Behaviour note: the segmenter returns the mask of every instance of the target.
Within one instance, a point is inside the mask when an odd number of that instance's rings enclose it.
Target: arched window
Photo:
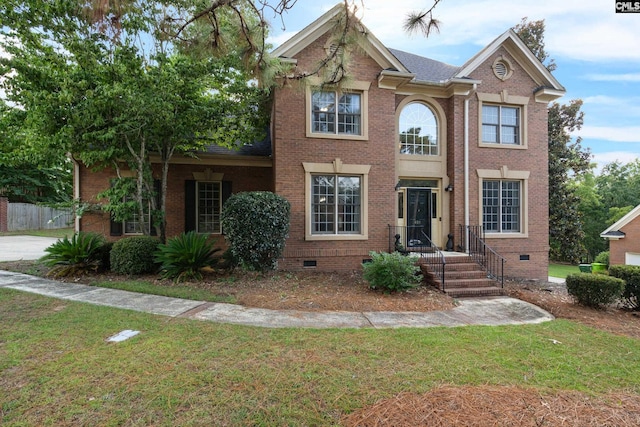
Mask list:
[[[438,132],[438,124],[433,110],[426,105],[418,102],[413,102],[404,107],[399,117],[399,130],[400,154],[425,155],[435,156],[439,155]]]

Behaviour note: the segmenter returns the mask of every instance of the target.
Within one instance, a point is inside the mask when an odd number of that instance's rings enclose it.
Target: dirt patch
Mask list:
[[[636,394],[618,393],[595,397],[576,392],[564,392],[542,393],[537,390],[517,387],[477,386],[462,387],[444,386],[430,391],[426,394],[402,393],[390,399],[383,400],[373,405],[351,414],[342,421],[344,425],[350,427],[411,426],[431,426],[438,427],[459,426],[472,427],[495,426],[592,426],[596,427],[609,426],[623,427],[640,425],[640,400]]]

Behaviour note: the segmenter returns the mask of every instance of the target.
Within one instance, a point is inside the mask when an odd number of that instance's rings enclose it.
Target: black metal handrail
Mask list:
[[[419,255],[425,262],[432,273],[440,280],[443,292],[445,288],[445,274],[446,262],[444,254],[438,246],[434,244],[425,232],[423,227],[417,226],[395,226],[389,225],[389,252],[397,251],[406,255],[415,254]]]
[[[476,263],[483,267],[489,277],[500,283],[502,288],[504,288],[504,268],[505,258],[500,255],[485,243],[482,226],[466,226],[466,232],[468,239],[468,245],[467,252]],[[462,224],[459,228],[463,229]]]

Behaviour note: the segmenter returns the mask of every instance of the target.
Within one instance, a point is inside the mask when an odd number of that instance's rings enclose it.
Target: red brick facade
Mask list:
[[[437,214],[431,218],[436,244],[444,246],[449,234],[454,235],[454,247],[465,245],[460,238],[461,227],[482,225],[482,180],[515,180],[521,184],[520,230],[516,233],[487,233],[487,243],[506,259],[505,272],[506,277],[546,278],[548,262],[548,196],[547,103],[565,91],[512,33],[507,32],[461,68],[446,83],[417,81],[415,75],[374,38],[365,49],[352,52],[344,88],[362,91],[363,136],[351,138],[312,134],[308,128],[311,115],[310,92],[316,88],[313,78],[301,85],[286,84],[274,91],[269,165],[230,166],[219,158],[171,165],[167,205],[167,235],[172,236],[185,230],[185,181],[194,179],[194,173],[210,170],[232,183],[232,192],[270,190],[286,198],[291,204],[290,234],[279,266],[283,269],[296,270],[312,266],[319,270],[355,270],[374,251],[387,251],[389,247],[389,227],[403,223],[400,200],[408,195],[409,182],[430,182],[432,202],[437,205]],[[310,232],[311,176],[315,173],[341,175],[356,170],[362,181],[362,233],[351,235],[318,236]],[[435,158],[410,156],[399,152],[399,113],[411,102],[421,102],[431,109],[437,121],[440,152]],[[517,145],[487,144],[481,141],[481,119],[483,102],[494,105],[516,105],[521,112],[518,127],[522,139]],[[299,72],[312,70],[326,54],[328,34],[322,34],[316,30],[303,30],[300,37],[288,41],[276,52],[291,61]],[[89,201],[106,188],[113,171],[94,173],[80,168],[80,199]],[[97,213],[82,218],[81,229],[109,234],[109,220]],[[493,67],[497,60],[509,65],[509,76],[499,75]],[[330,12],[317,21],[331,19]]]
[[[611,265],[622,265],[626,264],[633,265],[640,265],[640,206],[637,206],[628,214],[601,235],[609,240],[610,257],[609,261]]]

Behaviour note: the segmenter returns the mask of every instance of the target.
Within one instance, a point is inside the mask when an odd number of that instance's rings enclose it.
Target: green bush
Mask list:
[[[201,270],[215,263],[213,256],[220,248],[214,248],[215,241],[209,242],[207,235],[202,234],[198,234],[194,231],[190,231],[168,240],[166,244],[159,246],[155,254],[155,261],[160,264],[163,277],[172,279],[177,282],[188,280],[201,280],[203,276]]]
[[[73,235],[70,241],[66,236],[62,239],[45,249],[46,254],[40,259],[44,264],[52,268],[48,273],[49,276],[58,277],[98,270],[102,264],[102,249],[106,244],[105,238],[100,234],[88,232],[80,232]]]
[[[157,265],[154,260],[154,254],[157,250],[159,243],[159,239],[149,236],[135,236],[122,239],[114,243],[110,255],[111,270],[116,273],[129,275],[146,274],[157,271]]]
[[[595,257],[594,262],[595,263],[599,263],[604,264],[608,266],[609,264],[609,251],[605,251],[601,252]]]
[[[622,265],[614,265],[609,267],[609,274],[613,277],[621,279],[625,281],[625,288],[622,297],[624,303],[629,309],[636,310],[640,310],[640,266]]]
[[[223,209],[221,221],[225,236],[229,244],[230,258],[236,260],[241,266],[250,270],[264,271],[277,268],[277,259],[281,256],[289,230],[290,205],[287,200],[271,192],[246,192],[233,195],[226,201]]]
[[[613,303],[621,297],[624,289],[624,280],[606,275],[602,275],[586,273],[569,274],[566,279],[567,292],[580,304],[585,306],[597,308]]]
[[[405,291],[417,287],[421,281],[421,276],[420,269],[416,264],[416,258],[402,255],[400,252],[389,253],[379,252],[381,253],[370,252],[371,262],[363,263],[364,277],[369,283],[370,289],[378,289],[387,292]]]

